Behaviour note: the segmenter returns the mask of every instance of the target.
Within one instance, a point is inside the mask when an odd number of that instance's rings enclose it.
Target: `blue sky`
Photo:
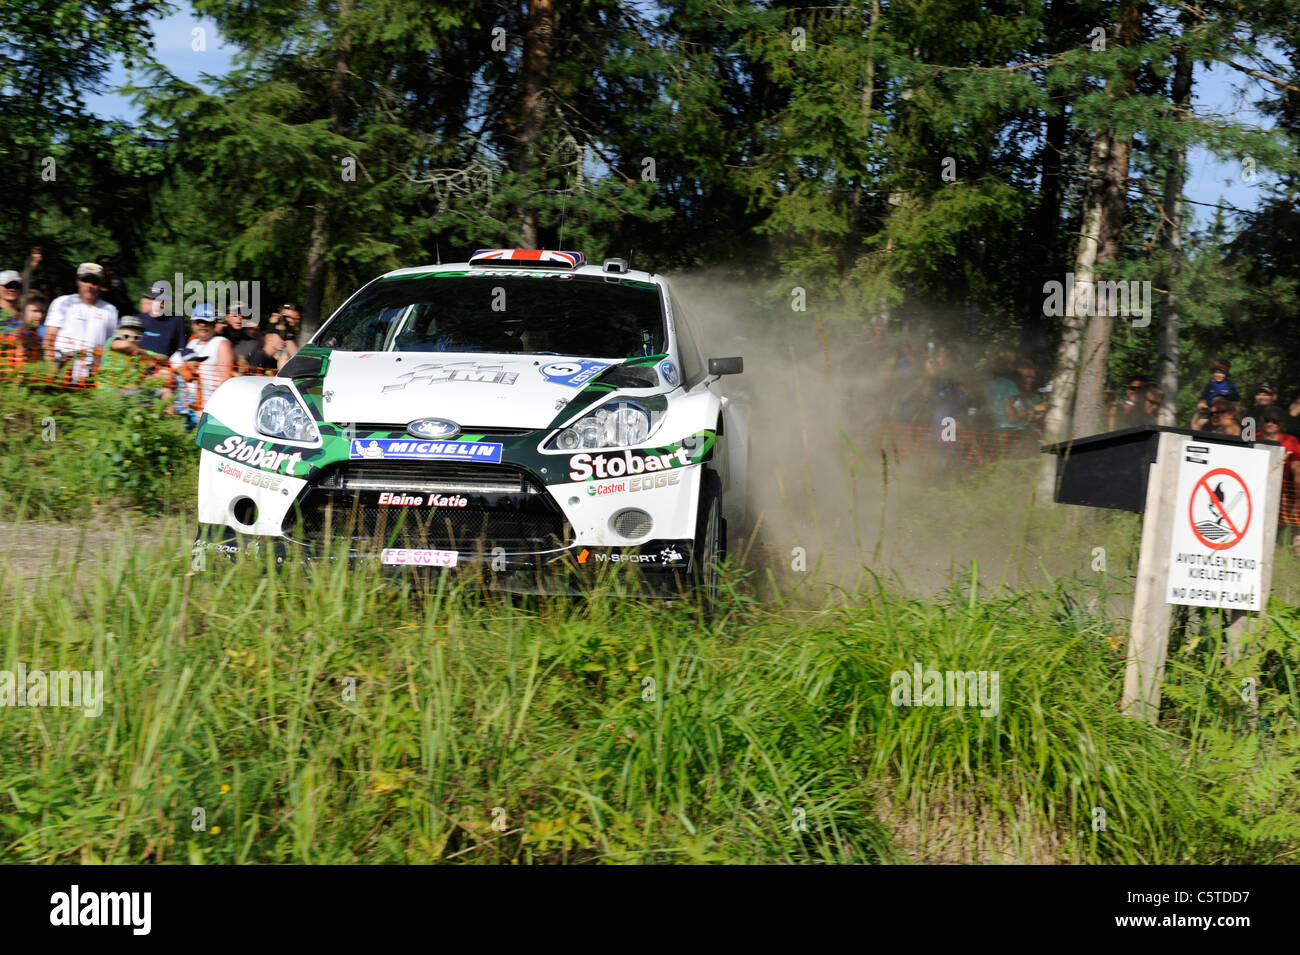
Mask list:
[[[202,74],[221,75],[233,66],[234,47],[225,45],[214,23],[197,17],[186,3],[184,10],[158,21],[154,28],[156,54],[160,62],[179,78],[198,83]],[[1263,187],[1276,178],[1266,170],[1258,170],[1254,183],[1243,182],[1240,159],[1222,163],[1198,148],[1189,154],[1189,175],[1185,193],[1192,200],[1202,203],[1222,203],[1243,210],[1254,209],[1263,194]],[[1208,112],[1268,126],[1272,124],[1250,107],[1250,95],[1243,97],[1234,90],[1245,77],[1225,66],[1208,71],[1198,65],[1195,77],[1194,104],[1198,112]],[[107,82],[111,91],[86,97],[89,107],[97,113],[127,120],[134,120],[138,114],[132,103],[115,89],[130,80],[125,69],[119,67],[114,69]],[[1206,223],[1214,210],[1194,205],[1191,210],[1199,223]],[[205,50],[195,52],[193,31],[197,28],[204,30]]]
[[[201,74],[220,75],[232,68],[235,48],[225,44],[214,23],[196,16],[186,2],[184,10],[154,23],[154,42],[156,58],[173,74],[185,81],[198,82]],[[130,120],[138,119],[138,112],[131,101],[115,90],[130,80],[127,71],[119,64],[112,71],[105,82],[109,92],[86,96],[86,103],[91,110],[106,117]],[[204,30],[205,51],[200,52],[193,49],[195,38],[192,32],[196,28]]]

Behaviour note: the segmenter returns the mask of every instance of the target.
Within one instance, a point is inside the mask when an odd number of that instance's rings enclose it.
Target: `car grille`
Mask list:
[[[461,435],[481,435],[495,437],[516,437],[528,434],[536,429],[524,428],[513,428],[466,426],[461,425],[458,430]],[[404,424],[399,424],[379,422],[357,422],[350,425],[349,430],[357,434],[366,434],[370,433],[399,435],[403,433]]]
[[[323,471],[301,495],[284,519],[283,532],[290,538],[310,543],[349,540],[354,549],[419,548],[489,553],[498,546],[509,552],[549,551],[566,546],[573,541],[573,531],[544,487],[524,470],[506,465],[411,461],[346,462]],[[418,498],[419,504],[381,503],[387,493],[404,502]],[[431,495],[444,503],[428,507]]]
[[[483,464],[468,465],[455,463],[420,462],[400,463],[379,461],[341,464],[323,476],[316,486],[338,490],[391,491],[451,493],[461,492],[523,494],[544,493],[540,486],[533,482],[520,470],[512,467]]]

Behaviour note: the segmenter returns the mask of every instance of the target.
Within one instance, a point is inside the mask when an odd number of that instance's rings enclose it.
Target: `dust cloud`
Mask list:
[[[1086,571],[1091,517],[1074,508],[1034,506],[1034,493],[1039,456],[1032,447],[975,473],[969,462],[922,428],[902,435],[890,428],[903,386],[893,376],[902,336],[859,322],[819,322],[811,306],[807,312],[755,307],[752,290],[706,272],[674,276],[672,282],[708,357],[743,355],[745,374],[721,379],[721,390],[744,410],[749,424],[750,450],[746,528],[729,528],[731,554],[787,586],[810,580],[856,590],[878,575],[895,588],[920,596],[952,585],[977,563],[981,584],[1040,584],[1059,575]],[[923,364],[931,348],[948,345],[958,357],[959,379],[967,396],[980,396],[986,376],[976,365],[984,347],[949,333],[939,342],[913,341],[916,359]],[[1121,550],[1137,525],[1119,515]],[[1080,545],[1064,545],[1064,533],[1083,531]]]

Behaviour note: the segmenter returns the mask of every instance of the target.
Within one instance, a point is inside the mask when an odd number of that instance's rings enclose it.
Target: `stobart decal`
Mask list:
[[[263,442],[249,442],[238,436],[229,436],[213,448],[214,452],[257,468],[280,473],[293,473],[293,469],[302,461],[302,450],[277,450],[276,446]]]
[[[625,450],[620,454],[596,454],[583,453],[572,455],[569,459],[569,478],[573,481],[584,481],[593,477],[604,478],[658,471],[692,464],[686,448],[679,448],[674,452],[663,454],[650,454]]]

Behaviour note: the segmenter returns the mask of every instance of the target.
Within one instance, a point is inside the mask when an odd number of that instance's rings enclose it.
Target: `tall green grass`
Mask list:
[[[176,525],[161,544],[122,538],[62,574],[26,581],[1,573],[0,667],[103,669],[108,687],[102,717],[63,708],[0,708],[0,862],[388,863],[1045,861],[1143,863],[1292,861],[1300,840],[1300,704],[1295,683],[1300,614],[1277,605],[1271,626],[1234,667],[1223,665],[1217,622],[1196,617],[1174,643],[1162,722],[1154,728],[1116,713],[1123,673],[1113,627],[1077,581],[1025,592],[986,592],[971,572],[932,601],[903,598],[878,581],[856,592],[832,591],[817,610],[749,597],[750,583],[730,576],[726,609],[711,625],[691,604],[642,601],[608,580],[586,599],[507,598],[483,593],[473,578],[440,577],[423,587],[395,585],[374,571],[213,562],[205,573],[193,573],[186,528]],[[927,668],[1000,671],[1001,710],[991,719],[969,708],[893,706],[889,678],[916,662]],[[1254,704],[1241,699],[1242,678],[1262,678]]]
[[[642,600],[618,579],[603,580],[587,599],[508,598],[484,592],[473,577],[442,577],[405,589],[371,569],[275,567],[257,561],[192,570],[192,517],[143,517],[131,509],[190,514],[194,456],[174,421],[151,418],[113,396],[49,394],[0,385],[0,464],[6,468],[0,518],[90,517],[38,573],[0,563],[0,668],[104,670],[108,694],[101,717],[61,708],[0,708],[0,862],[875,862],[879,861],[1292,862],[1300,841],[1300,701],[1297,691],[1300,574],[1280,549],[1269,623],[1236,665],[1225,664],[1222,622],[1212,612],[1178,611],[1160,724],[1154,728],[1117,714],[1138,520],[1031,507],[1034,461],[1006,461],[964,481],[938,482],[845,444],[843,468],[824,468],[781,493],[781,518],[741,545],[762,573],[729,575],[725,610],[709,623],[695,606]],[[993,719],[959,708],[892,706],[891,674],[923,668],[999,671],[1002,708]],[[914,586],[918,570],[949,583],[938,592]],[[792,547],[807,549],[807,573],[789,567]],[[45,418],[56,418],[56,440],[40,439]]]
[[[160,404],[97,389],[70,390],[0,381],[0,520],[11,521],[99,518],[127,507],[153,515],[192,511],[197,483],[197,455],[191,434],[186,432],[182,421]]]

